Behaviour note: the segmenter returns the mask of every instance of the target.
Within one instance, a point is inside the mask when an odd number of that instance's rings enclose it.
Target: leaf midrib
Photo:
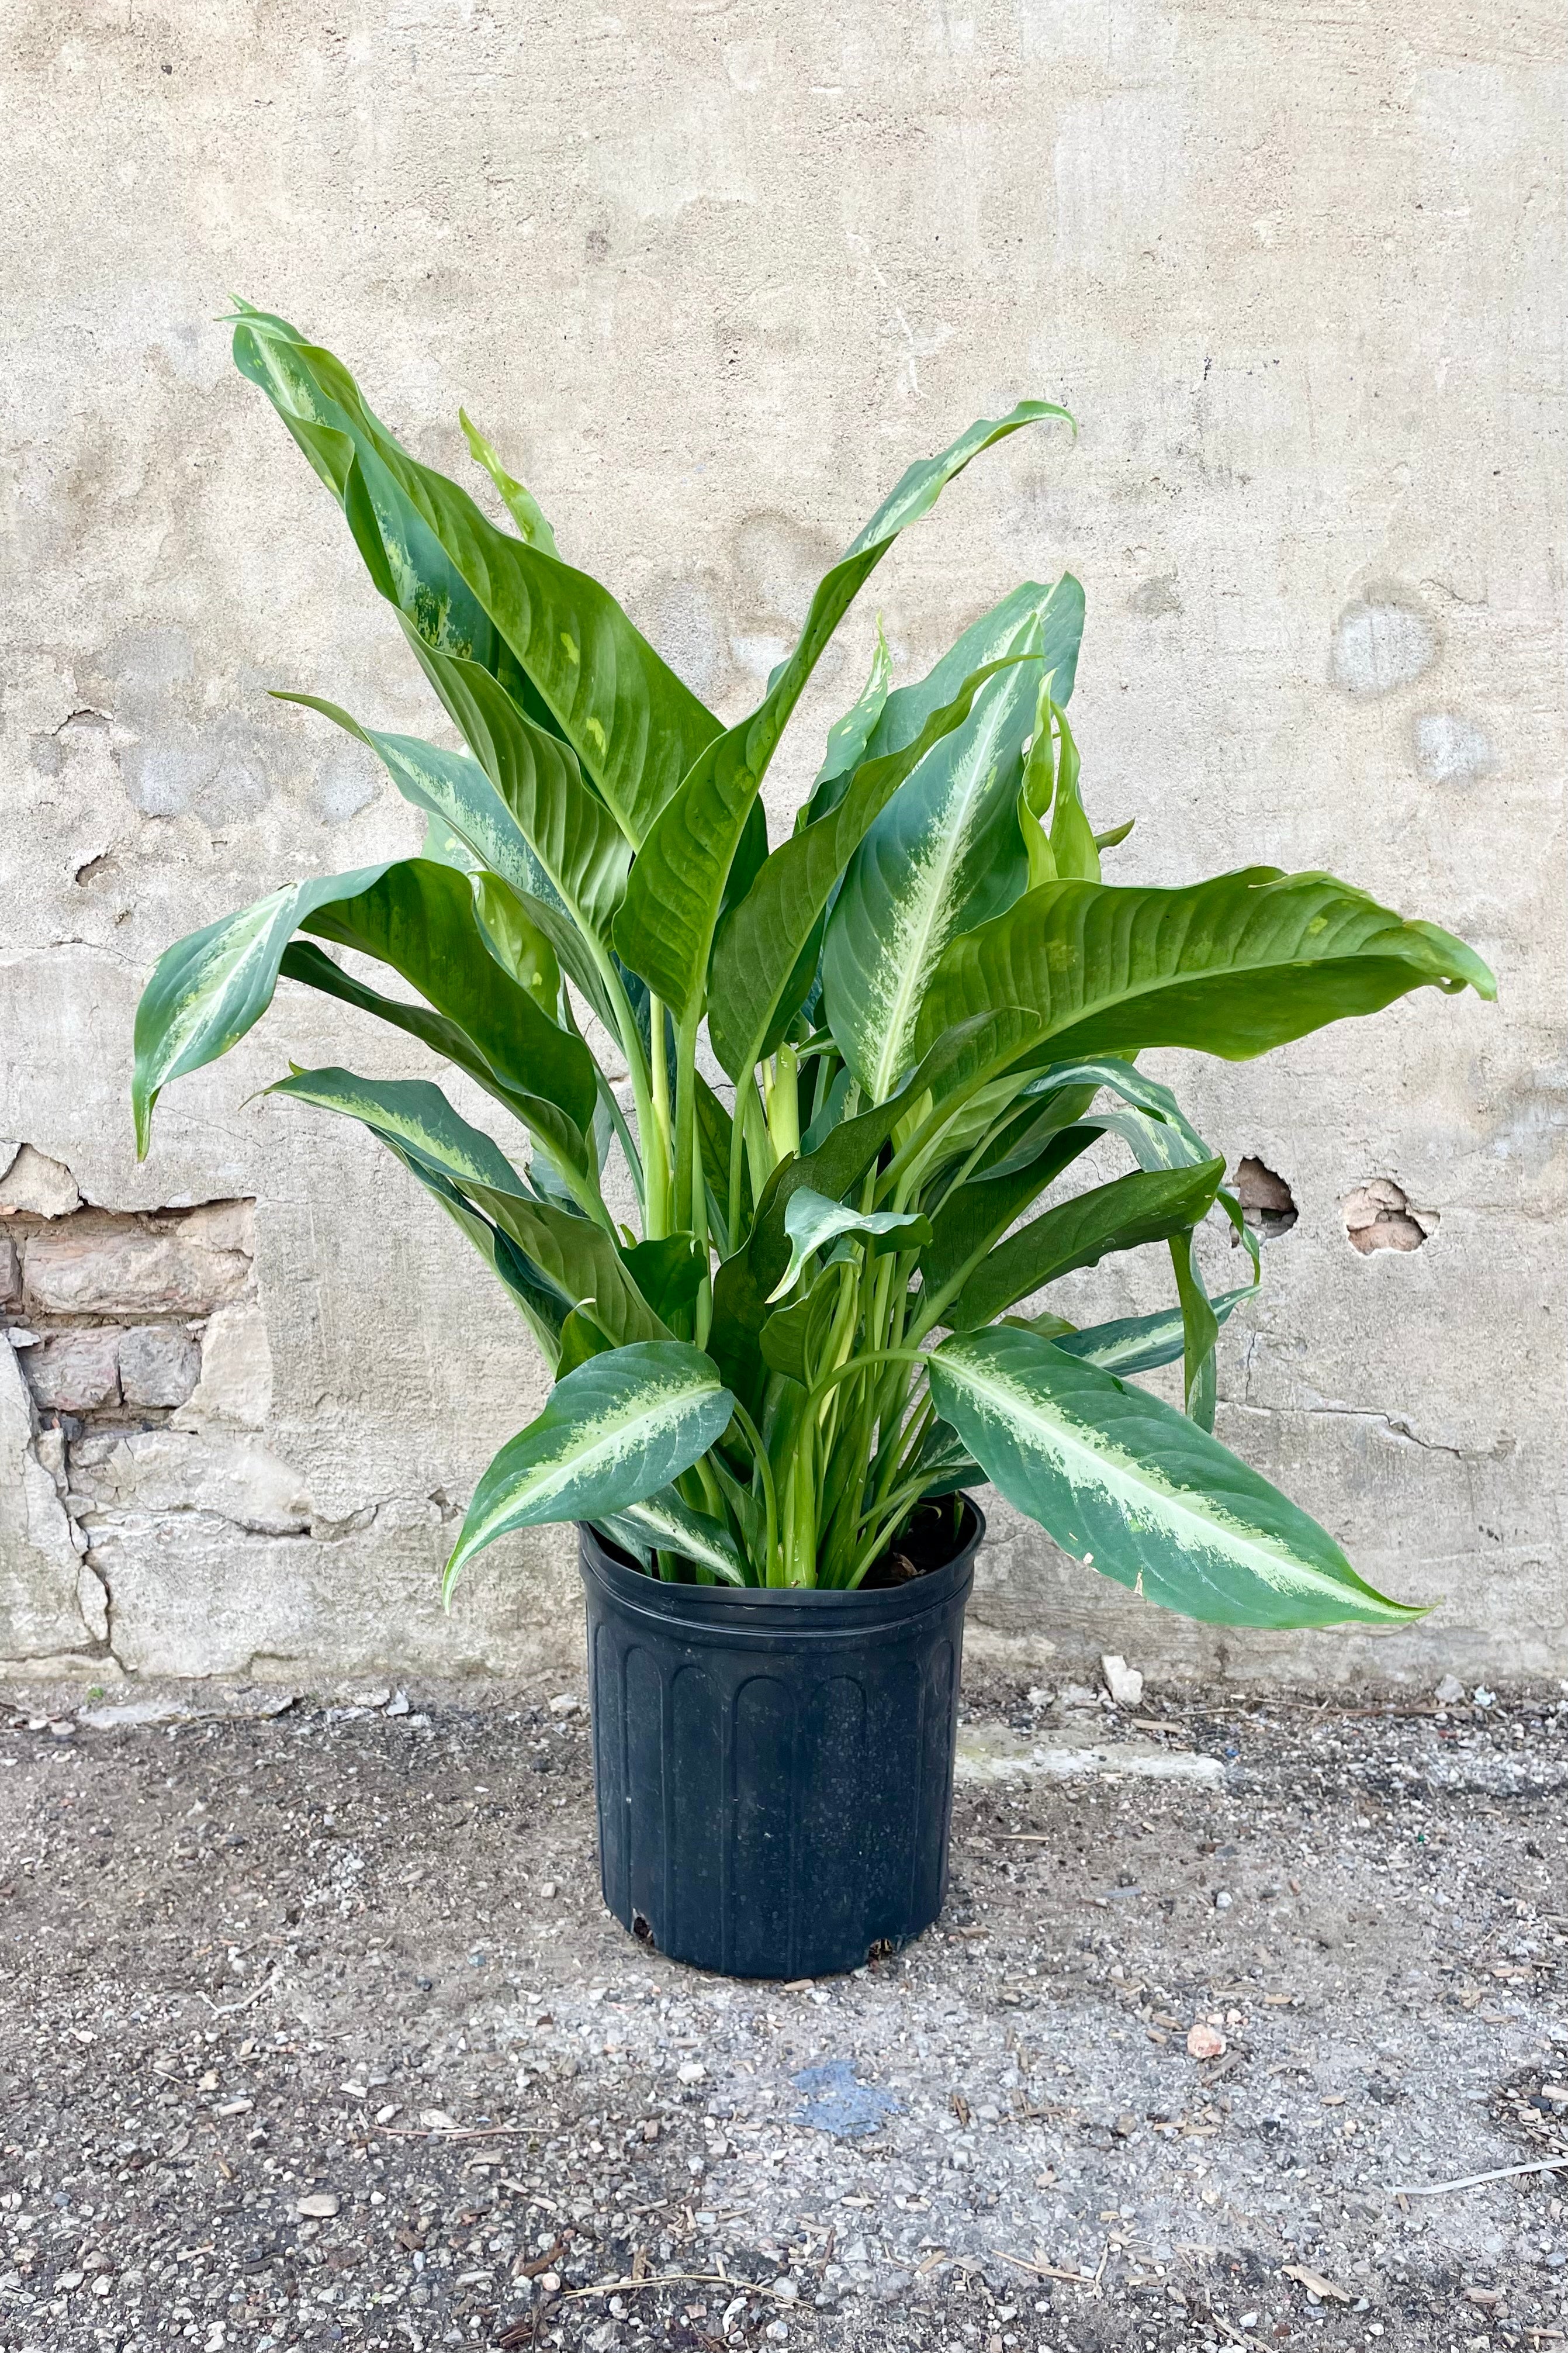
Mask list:
[[[1037,1401],[1021,1395],[999,1377],[989,1378],[969,1360],[956,1356],[947,1360],[949,1375],[966,1381],[1005,1421],[1061,1432],[1063,1451],[1091,1464],[1100,1475],[1093,1483],[1103,1484],[1108,1456],[1078,1438],[1073,1421],[1064,1413],[1059,1422],[1043,1422]],[[1262,1542],[1243,1536],[1237,1547],[1244,1561],[1268,1562],[1277,1574],[1269,1576],[1260,1565],[1254,1572],[1271,1591],[1288,1594],[1290,1588],[1279,1582],[1277,1571],[1286,1566],[1298,1584],[1339,1600],[1364,1601],[1370,1598],[1330,1577],[1327,1572],[1291,1555],[1283,1562]],[[1145,1474],[1142,1487],[1175,1519],[1202,1531],[1212,1547],[1217,1534],[1225,1541],[1232,1526],[1223,1514],[1206,1516],[1185,1499],[1190,1491],[1172,1490],[1147,1478],[1147,1463],[1140,1464]],[[1223,1599],[1225,1589],[1205,1574],[1202,1581]],[[1122,1468],[1125,1459],[1121,1448],[1115,1447],[1115,1467]],[[1182,1544],[1184,1557],[1191,1561],[1193,1554]],[[1136,1493],[1137,1482],[1127,1482]]]
[[[894,998],[894,1009],[876,1067],[874,1081],[875,1101],[885,1102],[893,1090],[889,1071],[898,1068],[909,1028],[910,995],[923,996],[922,977],[931,978],[933,968],[927,965],[926,952],[938,911],[945,902],[946,886],[960,855],[960,845],[966,840],[973,807],[994,778],[996,765],[992,757],[978,787],[972,783],[959,798],[960,820],[941,837],[940,880],[928,894],[925,908],[914,929],[919,951],[904,963]],[[981,740],[993,751],[1003,712],[1010,699],[1004,691],[992,697],[995,714],[987,713],[987,726],[973,748],[978,755]],[[901,790],[920,774],[917,767]],[[888,807],[897,807],[897,795]],[[913,1018],[918,1023],[918,1006]]]
[[[691,1406],[719,1392],[713,1383],[693,1384],[674,1394],[668,1394],[651,1409],[644,1398],[634,1399],[595,1421],[595,1437],[579,1451],[554,1461],[536,1485],[531,1482],[525,1508],[531,1509],[540,1501],[552,1500],[568,1480],[584,1474],[605,1460],[616,1461],[628,1430],[637,1430],[640,1440],[650,1440],[663,1434],[668,1421]],[[492,1527],[505,1519],[508,1506],[503,1504],[483,1523]],[[542,1467],[536,1463],[525,1476],[531,1482]],[[510,1508],[516,1508],[515,1494]]]

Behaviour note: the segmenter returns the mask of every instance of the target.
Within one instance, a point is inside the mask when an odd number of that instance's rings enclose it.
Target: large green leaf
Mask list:
[[[594,1061],[581,1039],[552,1022],[530,989],[512,979],[489,950],[468,876],[436,860],[407,860],[293,886],[183,941],[161,957],[138,1008],[133,1092],[140,1149],[144,1155],[152,1106],[167,1080],[214,1060],[245,1034],[268,1005],[280,972],[290,973],[426,1039],[437,1051],[451,1053],[539,1132],[553,1151],[584,1171],[596,1090]],[[288,944],[297,926],[388,963],[418,990],[437,1018],[387,999]]]
[[[331,1068],[296,1071],[267,1091],[361,1121],[437,1201],[483,1257],[526,1317],[550,1369],[556,1366],[562,1326],[574,1307],[571,1300],[475,1207],[461,1187],[481,1183],[499,1192],[523,1194],[523,1181],[490,1138],[461,1118],[435,1084],[418,1081],[369,1081],[345,1070]]]
[[[966,677],[1005,656],[1032,621],[1040,625],[1037,652],[1056,702],[1067,703],[1072,691],[1084,621],[1084,597],[1081,585],[1069,574],[1051,585],[1026,581],[970,626],[922,679],[889,692],[862,756],[879,760],[903,748],[919,735],[933,712],[954,698]]]
[[[410,632],[415,650],[453,716],[479,751],[480,757],[363,726],[337,704],[304,693],[279,693],[276,699],[306,706],[326,716],[376,753],[402,797],[425,811],[437,829],[437,841],[425,848],[427,858],[438,847],[450,863],[446,836],[456,836],[479,866],[500,874],[522,901],[530,917],[549,937],[556,955],[604,1018],[609,1018],[601,966],[583,932],[607,938],[609,923],[625,887],[632,852],[608,812],[584,786],[570,747],[524,719],[510,697],[479,665],[433,654]]]
[[[359,1120],[379,1136],[416,1155],[457,1186],[479,1185],[526,1198],[525,1182],[494,1140],[462,1118],[437,1086],[426,1081],[368,1080],[338,1066],[308,1071],[294,1070],[288,1078],[274,1083],[267,1092]]]
[[[879,1102],[896,1091],[917,1058],[914,1040],[921,998],[949,941],[1001,912],[1025,891],[1029,871],[1016,814],[1022,749],[1034,718],[1035,665],[1024,662],[989,682],[966,722],[929,754],[877,818],[851,860],[826,928],[823,950],[824,1008],[839,1050],[871,1100]]]
[[[270,1003],[287,942],[307,915],[335,900],[356,895],[374,885],[388,870],[385,864],[284,887],[244,910],[218,920],[170,946],[159,959],[140,1000],[135,1021],[132,1094],[139,1159],[146,1156],[152,1112],[163,1085],[217,1059],[248,1031]]]
[[[574,1122],[552,1103],[501,1079],[458,1024],[421,1002],[391,997],[356,978],[308,941],[296,939],[286,948],[279,968],[280,976],[308,986],[412,1036],[464,1071],[531,1131],[535,1141],[553,1159],[585,1176],[590,1165],[590,1144]]]
[[[974,699],[1002,664],[993,664],[964,679],[955,698],[930,715],[919,734],[900,750],[857,768],[833,808],[796,833],[769,857],[745,898],[724,921],[716,938],[709,1009],[709,1037],[721,1065],[738,1081],[760,1060],[780,1015],[795,1012],[809,988],[815,959],[803,956],[838,883],[865,836],[920,764],[969,718]]]
[[[730,870],[768,763],[810,673],[858,589],[902,529],[930,512],[944,487],[981,451],[1030,423],[1067,414],[1050,404],[1028,401],[1000,420],[980,420],[937,457],[911,466],[842,558],[818,584],[798,643],[755,712],[704,748],[644,839],[616,926],[616,944],[626,960],[682,1019],[689,1018],[706,983],[710,954]]]
[[[1163,1240],[1195,1224],[1212,1203],[1226,1164],[1218,1157],[1194,1169],[1137,1171],[1094,1188],[1048,1210],[991,1251],[970,1276],[943,1318],[957,1332],[986,1324],[1019,1300],[1070,1271],[1097,1263],[1101,1257]]]
[[[439,862],[413,859],[387,868],[365,891],[316,905],[302,920],[302,929],[373,957],[399,972],[437,1012],[458,1026],[504,1084],[559,1111],[584,1139],[591,1131],[597,1094],[595,1066],[583,1039],[545,1015],[531,990],[512,982],[487,949],[469,879]],[[551,1133],[550,1143],[585,1170],[591,1163],[583,1146],[563,1133]]]
[[[710,1360],[699,1350],[677,1340],[637,1344],[595,1356],[559,1380],[542,1415],[501,1449],[480,1480],[444,1576],[444,1592],[448,1598],[461,1571],[477,1554],[505,1534],[531,1525],[613,1515],[655,1493],[692,1464],[724,1433],[734,1402]]]
[[[985,926],[952,942],[922,1005],[916,1040],[923,1049],[953,1025],[1001,1002],[1022,1009],[1028,1054],[1048,1047],[1050,1059],[1160,1046],[1194,1048],[1231,1060],[1248,1059],[1335,1019],[1375,1011],[1411,988],[1434,983],[1450,993],[1468,985],[1488,998],[1496,993],[1492,976],[1474,951],[1432,924],[1405,921],[1332,877],[1258,867],[1175,891],[1058,882],[1035,890]]]
[[[456,483],[415,461],[365,406],[352,375],[332,354],[306,342],[285,321],[243,306],[235,329],[235,364],[264,390],[342,502],[375,584],[434,649],[476,660],[510,687],[514,670],[528,679],[635,847],[718,726],[716,720],[665,664],[600,584],[532,543],[499,530]]]
[[[1360,1577],[1325,1531],[1212,1437],[1164,1403],[1026,1331],[1004,1327],[947,1340],[931,1359],[930,1378],[935,1403],[1008,1501],[1041,1524],[1064,1549],[1152,1601],[1204,1621],[1284,1629],[1343,1623],[1402,1624],[1424,1613],[1384,1598]]]
[[[475,1182],[464,1187],[474,1202],[574,1306],[590,1308],[595,1322],[619,1346],[629,1343],[668,1339],[674,1336],[637,1288],[614,1240],[600,1224],[547,1201],[520,1198],[508,1190]]]
[[[631,860],[630,846],[607,809],[585,784],[572,749],[529,720],[508,692],[481,665],[444,655],[416,642],[415,649],[423,668],[559,896],[578,924],[605,944],[624,894]]]

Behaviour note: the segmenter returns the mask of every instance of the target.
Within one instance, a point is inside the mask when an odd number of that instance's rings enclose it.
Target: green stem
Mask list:
[[[913,1363],[921,1361],[923,1352],[912,1348],[900,1350],[874,1350],[854,1356],[819,1380],[808,1396],[803,1421],[812,1419],[825,1399],[840,1382],[879,1363],[900,1361]]]
[[[746,1409],[737,1399],[733,1407],[733,1417],[742,1429],[762,1477],[765,1519],[765,1553],[763,1584],[773,1583],[772,1566],[778,1537],[778,1510],[776,1491],[772,1466],[765,1445]]]
[[[696,1050],[700,1008],[683,1019],[677,1032],[677,1055],[674,1104],[675,1176],[674,1219],[676,1230],[696,1230],[695,1196],[700,1161],[697,1145],[696,1092]]]
[[[886,1544],[910,1504],[919,1495],[919,1482],[910,1482],[906,1488],[899,1490],[881,1512],[872,1535],[863,1546],[846,1585],[846,1589],[856,1589]]]
[[[644,1171],[637,1146],[608,1079],[595,1063],[596,1078],[601,1098],[608,1112],[615,1132],[622,1148],[640,1206],[646,1208]]]
[[[656,996],[650,997],[650,1079],[652,1134],[644,1155],[649,1181],[647,1225],[649,1239],[659,1239],[671,1230],[669,1185],[671,1164],[671,1141],[667,1041],[665,1032],[666,1013],[662,1000]],[[658,1205],[657,1224],[654,1202],[657,1191]],[[654,1182],[654,1168],[658,1168],[658,1182]]]
[[[740,1246],[741,1207],[746,1150],[744,1097],[755,1094],[755,1070],[748,1070],[737,1082],[731,1124],[728,1183],[728,1232],[730,1251],[733,1253]]]
[[[642,1051],[640,1035],[625,987],[612,957],[596,938],[585,934],[616,1019],[632,1087],[641,1155],[642,1196],[645,1236],[653,1239],[668,1230],[668,1197],[664,1173],[659,1166],[648,1069]]]

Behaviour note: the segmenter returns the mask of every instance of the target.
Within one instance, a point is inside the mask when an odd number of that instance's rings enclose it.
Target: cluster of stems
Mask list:
[[[922,1344],[952,1294],[931,1295],[914,1283],[918,1250],[874,1251],[870,1240],[846,1236],[832,1253],[838,1294],[808,1363],[810,1388],[776,1372],[767,1377],[758,1419],[739,1404],[727,1439],[676,1482],[685,1500],[729,1526],[757,1583],[854,1588],[907,1522],[931,1475],[917,1465],[934,1412],[925,1384]],[[726,1166],[715,1169],[704,1157],[698,1066],[700,1017],[676,1025],[658,999],[651,1000],[646,1046],[617,974],[616,993],[626,1008],[623,1034],[637,1131],[634,1135],[605,1080],[600,1083],[639,1198],[645,1240],[690,1233],[705,1267],[746,1245],[746,1215],[777,1166],[801,1154],[803,1130],[822,1115],[845,1065],[826,1031],[780,1047],[736,1087]],[[951,1133],[964,1099],[954,1096],[940,1113],[911,1112],[861,1185],[859,1208],[905,1210],[966,1177],[991,1139],[992,1123],[964,1120],[964,1150],[955,1158]],[[713,1277],[707,1272],[679,1336],[707,1345],[713,1314]],[[862,1107],[858,1085],[847,1083],[837,1114],[849,1119]],[[661,1576],[687,1575],[672,1555],[658,1555]],[[802,1297],[821,1268],[813,1257],[801,1278]]]

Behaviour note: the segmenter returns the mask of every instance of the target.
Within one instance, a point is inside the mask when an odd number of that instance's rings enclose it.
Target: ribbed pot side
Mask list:
[[[585,1588],[592,1719],[603,1892],[614,1915],[668,1957],[729,1976],[789,1979],[860,1967],[878,1946],[900,1946],[932,1923],[944,1902],[963,1615],[985,1522],[967,1498],[959,1551],[946,1566],[892,1589],[849,1593],[662,1584],[625,1564],[586,1527],[580,1529],[580,1565]]]

